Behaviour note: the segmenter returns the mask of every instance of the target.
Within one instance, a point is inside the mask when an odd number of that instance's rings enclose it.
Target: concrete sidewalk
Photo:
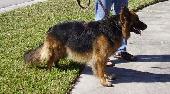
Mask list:
[[[0,13],[2,13],[18,8],[23,7],[34,4],[38,2],[42,2],[47,0],[0,0]]]
[[[117,75],[118,77],[117,79],[113,81],[113,83],[114,87],[105,87],[101,86],[98,79],[92,75],[90,68],[86,67],[85,69],[78,80],[75,86],[71,92],[73,94],[170,94],[170,40],[170,1],[164,1],[166,2],[161,2],[150,6],[143,9],[138,12],[139,18],[147,24],[148,26],[147,30],[143,31],[143,32],[142,36],[140,36],[133,34],[132,35],[128,42],[128,51],[133,54],[138,56],[139,60],[137,62],[133,62],[115,61],[116,65],[115,67],[111,68],[107,68],[108,73],[113,73]]]

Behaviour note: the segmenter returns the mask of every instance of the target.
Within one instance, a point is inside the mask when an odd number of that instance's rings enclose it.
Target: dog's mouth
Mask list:
[[[130,32],[134,32],[136,34],[141,34],[142,30],[134,27],[131,27],[131,28]]]
[[[134,27],[131,28],[133,28],[132,32],[134,32],[136,34],[141,34],[141,31],[143,31]]]
[[[131,32],[134,32],[136,34],[141,34],[141,32],[147,28],[147,25],[142,22],[141,23],[143,24],[137,24],[131,27]]]

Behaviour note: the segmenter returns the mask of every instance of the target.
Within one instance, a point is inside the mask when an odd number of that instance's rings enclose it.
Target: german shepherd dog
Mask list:
[[[112,86],[111,82],[108,81],[108,76],[105,71],[105,68],[108,57],[115,53],[116,50],[120,47],[122,38],[128,39],[130,36],[130,32],[133,32],[137,34],[140,34],[141,30],[145,30],[148,26],[146,24],[139,20],[138,15],[131,11],[126,7],[122,7],[121,12],[119,15],[113,16],[109,16],[108,18],[98,21],[85,22],[83,21],[73,21],[60,23],[50,28],[47,33],[43,44],[33,50],[31,50],[27,51],[24,55],[25,62],[30,63],[37,62],[41,62],[45,60],[47,61],[47,68],[51,70],[52,67],[54,63],[57,63],[60,59],[65,57],[66,56],[74,61],[79,62],[89,63],[91,66],[94,73],[100,79],[100,83],[104,86]]]

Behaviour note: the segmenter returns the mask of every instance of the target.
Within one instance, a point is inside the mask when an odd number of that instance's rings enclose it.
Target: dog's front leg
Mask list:
[[[100,82],[103,86],[108,86],[108,87],[112,86],[112,84],[109,80],[105,71],[105,66],[106,62],[102,61],[97,61],[96,64],[96,71],[98,78],[99,76]]]
[[[99,76],[100,82],[103,86],[108,86],[108,87],[112,86],[112,83],[109,81],[108,76],[105,71],[106,64],[108,56],[108,50],[109,44],[108,39],[104,36],[99,36],[96,40],[96,41],[93,46],[93,50],[94,48],[93,53],[92,60],[94,60],[93,64],[94,66],[92,67],[94,72],[94,74],[95,72],[98,78]]]

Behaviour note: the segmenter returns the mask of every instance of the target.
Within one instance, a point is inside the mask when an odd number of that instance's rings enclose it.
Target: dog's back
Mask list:
[[[95,22],[96,21],[88,23],[82,22],[74,21],[72,22],[67,22],[61,23],[56,25],[51,28],[50,29],[48,33],[49,33],[55,37],[59,40],[63,42],[66,46],[75,51],[79,52],[83,52],[88,51],[92,49],[92,43],[96,37],[96,35],[97,37],[100,33],[98,29],[99,23]]]
[[[64,43],[66,43],[69,37],[74,34],[79,34],[83,31],[84,31],[85,28],[82,22],[74,21],[70,21],[72,22],[66,22],[60,23],[56,25],[55,25],[49,29],[48,33],[52,34],[53,36],[57,38]]]
[[[48,57],[52,57],[49,55],[60,53],[60,49],[62,48],[62,55],[60,56],[56,56],[59,57],[65,56],[63,54],[67,54],[76,61],[83,62],[87,61],[85,58],[87,53],[92,51],[94,46],[93,44],[98,37],[102,35],[104,35],[108,40],[111,45],[114,46],[114,41],[117,36],[119,40],[121,36],[121,31],[117,30],[118,27],[114,26],[116,25],[110,22],[113,21],[110,19],[115,19],[115,17],[114,16],[109,19],[110,20],[92,21],[88,23],[80,21],[73,21],[60,23],[56,25],[55,25],[48,30],[46,38],[44,44],[37,48],[37,49],[41,48],[41,50],[36,50],[36,49],[31,51],[26,54],[25,55],[25,60],[28,61],[35,62],[34,57],[30,57],[35,55],[33,54],[36,53],[36,55],[40,57],[40,59],[38,58],[35,60],[45,61],[42,59],[51,59]],[[78,58],[79,56],[84,58],[85,59],[79,58]],[[71,54],[71,52],[74,52],[74,54]],[[73,58],[76,57],[77,55],[77,58]],[[29,59],[29,60],[27,59],[28,57]]]

